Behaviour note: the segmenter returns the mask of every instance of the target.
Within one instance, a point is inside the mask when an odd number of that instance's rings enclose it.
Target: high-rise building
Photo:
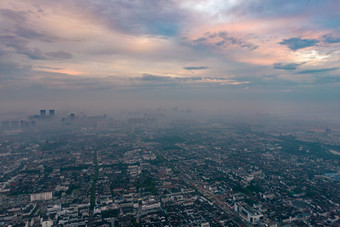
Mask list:
[[[50,109],[49,112],[49,116],[52,117],[55,115],[55,110],[54,109]]]
[[[40,117],[46,117],[46,110],[42,109],[41,111],[40,109]]]

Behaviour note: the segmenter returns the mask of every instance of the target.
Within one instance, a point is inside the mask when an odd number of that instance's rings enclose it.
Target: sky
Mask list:
[[[340,113],[340,1],[336,0],[169,0],[62,0],[55,1],[39,0],[1,0],[0,5],[0,111],[15,111],[28,109],[53,108],[57,109],[65,107],[79,109],[105,110],[134,107],[161,107],[176,106],[215,111],[293,113]]]

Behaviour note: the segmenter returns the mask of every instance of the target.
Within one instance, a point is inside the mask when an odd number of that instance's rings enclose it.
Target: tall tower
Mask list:
[[[55,114],[55,110],[54,109],[50,109],[49,111],[49,115],[50,117],[54,117]]]
[[[41,111],[40,109],[40,117],[42,118],[46,117],[46,110],[42,109]]]

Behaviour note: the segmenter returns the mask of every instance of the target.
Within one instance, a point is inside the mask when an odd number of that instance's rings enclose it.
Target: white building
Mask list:
[[[210,227],[210,226],[209,222],[204,222],[206,223],[201,223],[201,227]]]
[[[41,226],[44,227],[52,227],[53,223],[53,221],[42,221]]]
[[[52,199],[52,192],[44,192],[42,193],[31,194],[30,196],[31,202],[34,201],[44,200],[48,200]]]
[[[234,208],[234,209],[239,215],[242,218],[248,222],[252,224],[258,224],[261,219],[263,218],[263,214],[253,209],[246,204],[239,202],[240,203],[235,203]]]

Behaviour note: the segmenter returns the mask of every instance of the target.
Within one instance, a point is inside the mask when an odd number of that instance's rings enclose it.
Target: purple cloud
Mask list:
[[[201,70],[208,69],[208,67],[206,66],[186,66],[188,67],[183,67],[184,69],[189,70]]]
[[[70,53],[63,51],[58,51],[56,52],[50,52],[46,53],[47,56],[55,58],[64,59],[69,59],[73,57],[74,56]]]
[[[295,38],[285,39],[283,40],[278,44],[285,45],[290,49],[294,51],[298,50],[299,49],[305,48],[313,46],[316,46],[319,42],[318,40],[314,39],[305,39],[297,38],[293,37]]]
[[[301,64],[295,63],[284,64],[280,63],[274,63],[273,68],[275,69],[290,70],[296,70],[298,66],[302,65]]]

